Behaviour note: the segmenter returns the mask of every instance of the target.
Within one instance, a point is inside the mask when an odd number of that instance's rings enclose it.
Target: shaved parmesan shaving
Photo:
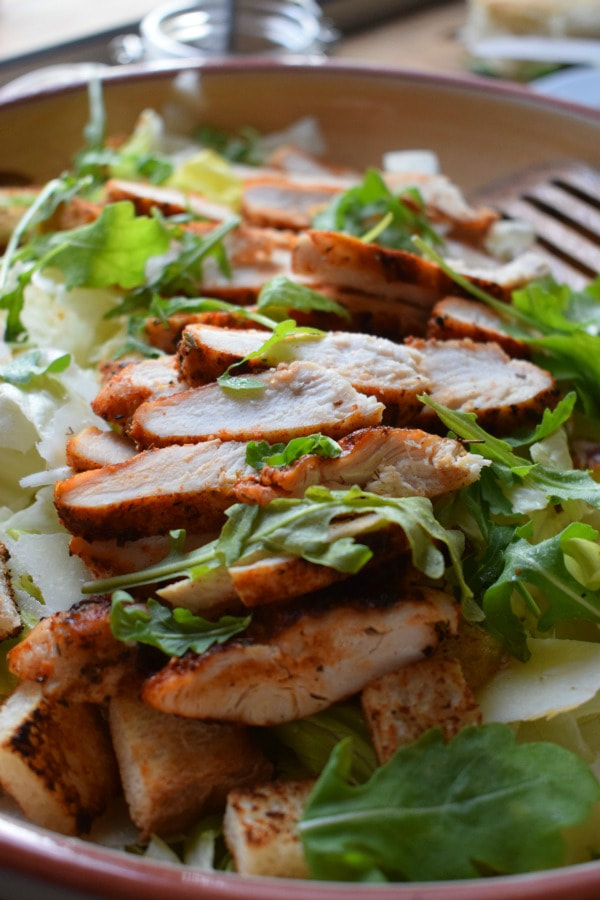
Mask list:
[[[560,713],[578,708],[595,696],[600,689],[600,645],[581,641],[559,639],[532,639],[528,642],[532,657],[525,664],[513,658],[478,694],[477,699],[481,708],[484,722],[501,722],[505,723],[550,718]]]

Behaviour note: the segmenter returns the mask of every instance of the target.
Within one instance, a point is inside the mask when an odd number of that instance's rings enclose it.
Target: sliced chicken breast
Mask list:
[[[339,186],[328,184],[300,184],[282,176],[269,177],[263,176],[255,179],[247,179],[244,186],[242,201],[242,211],[245,218],[255,225],[298,230],[310,227],[314,215],[328,204],[340,191]]]
[[[68,530],[89,540],[113,538],[131,540],[148,535],[165,534],[171,529],[184,528],[194,533],[220,527],[225,509],[236,501],[233,489],[236,480],[255,471],[245,464],[245,443],[209,441],[198,445],[179,445],[142,453],[121,464],[79,473],[56,484],[55,503],[60,519]]]
[[[525,344],[505,333],[502,328],[503,320],[495,311],[481,302],[460,297],[450,296],[437,303],[434,307],[427,326],[427,337],[439,339],[459,339],[468,338],[477,342],[494,342],[501,346],[509,356],[519,358],[529,356],[529,351]]]
[[[339,440],[342,452],[338,458],[325,458],[314,455],[306,455],[291,465],[279,468],[265,466],[257,475],[239,480],[234,491],[241,501],[264,504],[279,496],[302,497],[309,486],[320,483],[330,489],[342,489],[356,484],[367,491],[389,497],[418,496],[434,497],[444,493],[459,490],[477,480],[483,467],[490,463],[478,455],[469,453],[456,441],[432,435],[416,429],[411,430],[380,427],[361,430]]]
[[[122,427],[126,426],[137,407],[145,401],[156,397],[168,396],[185,389],[186,383],[180,379],[176,358],[171,356],[163,356],[156,359],[147,359],[129,364],[117,370],[100,390],[92,403],[92,408],[96,414],[111,423]]]
[[[134,205],[138,215],[150,215],[153,209],[159,209],[164,215],[169,216],[190,212],[197,216],[218,223],[224,221],[233,215],[231,208],[214,202],[198,194],[184,193],[176,189],[161,187],[144,182],[135,182],[118,179],[110,179],[106,184],[104,189],[107,202],[115,202],[129,199]]]
[[[418,394],[428,390],[429,383],[419,353],[411,348],[374,336],[347,332],[330,332],[315,340],[294,340],[278,345],[275,350],[276,362],[286,363],[296,360],[315,363],[348,379],[354,388],[361,393],[374,396],[388,407],[393,406],[397,418],[408,422],[419,407]],[[188,325],[183,332],[178,354],[181,376],[192,384],[202,384],[214,380],[230,366],[261,347],[266,339],[264,331],[222,329],[204,325]],[[243,370],[256,371],[268,366],[270,362],[264,359],[248,360]]]
[[[262,390],[236,391],[223,388],[217,384],[204,385],[173,396],[142,404],[133,416],[130,434],[139,446],[144,447],[207,441],[216,438],[226,441],[266,440],[270,442],[284,441],[318,432],[337,438],[361,427],[380,424],[384,407],[374,398],[360,394],[340,375],[309,362],[295,362],[253,377],[265,386]]]
[[[15,636],[21,631],[23,624],[15,600],[9,564],[10,555],[6,546],[0,542],[0,641]]]
[[[144,683],[143,698],[154,708],[193,718],[214,719],[252,725],[273,725],[310,715],[358,691],[375,678],[421,658],[435,646],[443,635],[456,629],[457,613],[453,600],[447,595],[432,589],[411,588],[406,594],[393,586],[383,591],[363,587],[361,595],[355,592],[352,599],[331,589],[290,606],[271,608],[265,616],[256,610],[251,628],[241,637],[199,656],[192,654],[174,660]]]
[[[149,343],[167,354],[175,354],[184,328],[189,324],[206,324],[221,328],[234,329],[261,329],[260,325],[245,317],[227,312],[207,312],[205,313],[181,313],[168,317],[166,321],[159,318],[151,318],[146,320],[144,328],[146,337]],[[263,335],[268,336],[269,329],[263,327]]]
[[[78,701],[101,702],[118,691],[121,679],[135,671],[138,663],[137,649],[114,638],[110,628],[110,599],[104,598],[79,603],[66,612],[59,612],[42,619],[26,637],[8,653],[9,670],[23,681],[33,681],[41,685],[45,696],[55,699],[67,698]]]
[[[138,452],[133,442],[124,436],[111,431],[103,431],[93,426],[89,426],[69,439],[66,446],[66,457],[68,465],[78,471],[82,471],[121,463],[134,456]]]
[[[528,361],[511,359],[498,345],[491,343],[479,344],[468,339],[444,341],[415,339],[409,342],[424,354],[432,384],[431,396],[437,401],[453,409],[477,413],[479,422],[485,427],[501,433],[509,432],[520,426],[539,420],[545,409],[556,405],[558,393],[554,379],[550,374]],[[414,422],[426,429],[436,427],[437,417],[434,411],[424,406]]]

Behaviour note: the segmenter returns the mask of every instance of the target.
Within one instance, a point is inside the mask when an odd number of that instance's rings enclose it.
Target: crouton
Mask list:
[[[0,709],[0,781],[4,789],[19,805],[28,819],[36,824],[64,834],[80,834],[88,831],[93,819],[104,811],[106,804],[117,791],[118,781],[116,766],[106,727],[99,710],[87,704],[75,703],[54,703],[43,697],[41,686],[26,682],[17,688]]]
[[[313,785],[312,781],[274,782],[250,789],[235,789],[229,794],[224,822],[224,835],[227,846],[233,857],[237,873],[244,875],[265,875],[274,877],[305,878],[309,876],[297,825]]]
[[[449,740],[465,726],[481,723],[481,713],[465,680],[459,662],[455,660],[438,658],[434,657],[408,665],[397,671],[387,674],[368,685],[362,692],[362,706],[375,750],[380,763],[387,761],[398,748],[416,740],[428,729],[438,726],[442,728],[445,739]]]
[[[247,730],[238,726],[191,720],[159,712],[147,706],[138,699],[137,692],[133,687],[110,700],[109,722],[125,795],[132,820],[141,829],[143,840],[153,833],[168,836],[189,828],[204,814],[224,808],[227,795],[234,785],[246,787],[266,779],[271,775],[271,765],[255,745]]]

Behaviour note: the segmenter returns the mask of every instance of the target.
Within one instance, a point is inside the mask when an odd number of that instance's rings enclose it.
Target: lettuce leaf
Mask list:
[[[345,881],[423,881],[477,877],[483,874],[506,874],[551,868],[565,861],[565,845],[560,830],[585,820],[600,795],[600,786],[589,768],[572,753],[551,743],[516,744],[512,731],[505,725],[493,724],[465,729],[447,745],[438,729],[428,732],[417,742],[401,749],[363,785],[351,786],[347,782],[351,761],[351,746],[345,741],[339,744],[310,796],[299,829],[311,873],[315,878]]]

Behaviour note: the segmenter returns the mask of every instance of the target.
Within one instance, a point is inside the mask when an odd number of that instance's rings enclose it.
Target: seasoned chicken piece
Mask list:
[[[310,793],[314,785],[313,781],[270,782],[253,788],[236,788],[228,794],[224,823],[224,835],[227,846],[234,859],[236,873],[244,875],[296,878],[308,878],[309,874],[297,828]]]
[[[116,640],[110,629],[110,601],[105,598],[78,603],[66,612],[59,612],[42,619],[26,637],[8,653],[9,670],[21,680],[38,682],[45,697],[53,699],[83,700],[100,703],[116,692],[123,677],[136,670],[137,652],[135,648]]]
[[[468,338],[477,342],[494,342],[501,346],[509,356],[519,358],[529,356],[528,347],[517,339],[510,336],[502,330],[502,319],[495,311],[481,302],[459,297],[450,296],[437,303],[434,307],[427,328],[427,337],[438,339],[459,339]]]
[[[593,441],[580,440],[574,440],[571,449],[575,466],[580,469],[589,469],[596,473],[600,468],[600,443]]]
[[[80,834],[88,831],[93,819],[100,814],[117,791],[118,780],[114,758],[104,721],[98,709],[87,704],[73,703],[54,703],[45,698],[39,685],[28,683],[19,686],[0,708],[0,781],[4,790],[15,800],[29,820],[42,827],[64,834]]]
[[[103,431],[93,426],[89,426],[68,440],[66,446],[66,459],[69,466],[78,471],[83,471],[121,463],[134,456],[138,452],[133,442],[124,436],[111,431]]]
[[[482,719],[480,710],[464,677],[460,664],[457,660],[440,658],[435,656],[408,665],[397,671],[388,673],[370,684],[362,691],[361,701],[366,721],[379,762],[383,764],[401,747],[415,741],[431,728],[440,727],[447,742],[467,725],[479,725]]]
[[[113,424],[123,427],[127,426],[133,414],[139,405],[145,401],[158,397],[168,396],[181,391],[187,387],[186,383],[180,379],[176,357],[170,356],[163,356],[155,359],[147,359],[137,362],[133,362],[117,370],[106,382],[92,402],[92,408],[96,414]]]
[[[161,349],[164,353],[171,354],[175,353],[184,328],[189,324],[203,324],[230,329],[260,329],[261,325],[234,313],[220,312],[207,312],[205,313],[179,313],[169,317],[165,320],[158,318],[147,319],[144,326],[146,338],[151,345]],[[261,330],[266,339],[270,330],[265,327]]]
[[[554,379],[548,372],[527,361],[511,359],[498,345],[491,343],[479,344],[467,339],[445,341],[414,339],[409,343],[423,353],[432,384],[431,395],[436,401],[453,409],[477,413],[479,423],[484,427],[502,433],[510,432],[519,426],[538,421],[546,408],[551,408],[557,403],[558,393]],[[426,429],[436,427],[437,417],[431,408],[423,407],[414,423]]]
[[[0,543],[0,641],[17,635],[22,628],[23,624],[17,607],[15,601],[11,578],[8,566],[10,556],[7,547],[2,543]]]
[[[375,336],[338,331],[328,333],[316,340],[295,340],[280,344],[275,348],[276,360],[271,362],[289,363],[294,360],[313,362],[346,378],[358,392],[376,397],[389,408],[393,407],[394,419],[407,422],[419,408],[418,394],[428,390],[429,382],[419,354],[407,347]],[[202,384],[214,380],[230,366],[261,347],[266,339],[264,331],[223,329],[204,325],[188,325],[183,332],[178,354],[181,376],[192,384]],[[269,362],[262,358],[248,361],[240,371],[257,371],[268,366]]]
[[[300,184],[282,176],[269,177],[262,176],[255,179],[247,179],[244,185],[242,200],[242,213],[247,220],[255,225],[298,230],[310,227],[313,216],[330,202],[341,191],[338,186],[330,184]]]
[[[104,190],[107,203],[128,200],[134,204],[138,215],[151,215],[153,209],[159,209],[166,217],[191,212],[195,215],[217,223],[227,220],[233,215],[231,208],[209,200],[199,194],[185,193],[175,189],[151,185],[147,182],[134,182],[118,179],[112,179],[106,182]]]
[[[167,837],[176,835],[196,824],[204,814],[222,810],[229,790],[234,787],[245,788],[269,778],[272,768],[245,728],[235,725],[204,722],[164,714],[149,707],[140,700],[134,685],[111,699],[109,710],[110,728],[126,800],[132,820],[141,830],[142,841],[154,833]]]
[[[357,484],[366,491],[390,497],[421,496],[433,497],[465,487],[479,478],[482,467],[491,464],[478,455],[469,453],[456,441],[432,435],[416,429],[397,429],[386,427],[379,427],[360,430],[339,440],[342,452],[338,458],[323,458],[309,453],[290,465],[278,468],[266,466],[256,475],[239,481],[234,491],[241,501],[264,504],[278,496],[302,497],[309,486],[320,483],[330,489],[340,489]]]
[[[217,384],[205,385],[139,406],[132,419],[131,437],[142,447],[201,442],[217,438],[226,441],[266,440],[272,443],[320,432],[336,439],[358,428],[380,423],[384,407],[374,398],[359,394],[346,379],[313,363],[295,362],[253,377],[265,387],[250,392],[224,389]]]
[[[459,188],[444,175],[407,172],[388,172],[383,174],[387,185],[396,195],[403,194],[408,188],[417,188],[424,203],[428,217],[434,222],[440,222],[450,226],[449,233],[453,238],[477,245],[484,241],[490,229],[499,217],[497,211],[486,208],[474,208],[469,205]]]
[[[55,503],[60,519],[68,530],[89,540],[113,538],[128,540],[150,535],[165,534],[171,529],[182,528],[195,532],[221,527],[224,510],[235,502],[233,490],[236,480],[255,471],[245,463],[246,444],[213,440],[196,445],[176,445],[139,454],[122,464],[79,473],[55,485]]]
[[[296,274],[321,284],[329,284],[416,306],[429,314],[434,303],[448,294],[464,293],[438,265],[407,251],[390,249],[338,232],[308,230],[298,237],[292,257],[292,269]],[[513,290],[548,272],[539,255],[530,252],[507,264],[488,268],[471,269],[454,260],[450,260],[452,267],[461,272],[474,284],[501,300],[509,300]]]
[[[350,582],[309,597],[305,601],[256,611],[250,628],[240,637],[200,655],[190,654],[172,661],[144,684],[143,699],[157,709],[193,718],[214,719],[252,725],[272,725],[293,720],[315,713],[360,690],[373,679],[419,659],[433,648],[444,634],[456,630],[457,614],[453,600],[447,595],[433,589],[389,587],[383,591],[361,580],[362,590],[350,595]]]

